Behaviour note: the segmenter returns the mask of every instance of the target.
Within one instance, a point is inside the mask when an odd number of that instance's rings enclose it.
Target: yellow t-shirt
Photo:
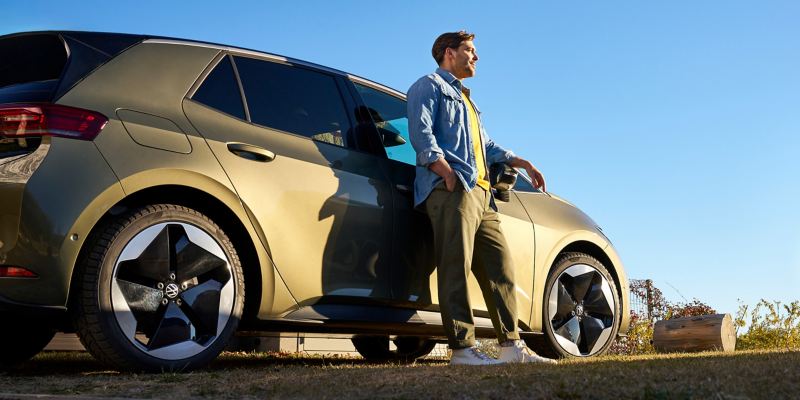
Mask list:
[[[477,167],[477,185],[488,191],[490,188],[486,168],[484,152],[484,147],[480,133],[480,123],[474,107],[471,101],[466,94],[462,94],[466,104],[469,116],[469,131],[471,132],[472,136],[473,147],[475,155]]]

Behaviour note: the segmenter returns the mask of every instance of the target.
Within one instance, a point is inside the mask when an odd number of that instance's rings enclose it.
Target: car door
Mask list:
[[[355,106],[339,75],[282,60],[233,54],[224,56],[193,95],[183,103],[186,115],[203,135],[230,178],[238,194],[250,213],[255,225],[263,230],[271,257],[294,298],[302,305],[312,304],[324,296],[331,298],[350,297],[385,299],[390,298],[388,266],[392,217],[391,191],[387,180],[373,157],[354,149]],[[243,112],[222,110],[215,104],[223,102],[219,87],[232,85],[241,96],[229,95],[228,103],[243,103]]]
[[[431,281],[434,268],[432,231],[428,217],[422,212],[413,208],[413,187],[416,154],[409,141],[406,106],[402,94],[393,92],[367,81],[356,81],[353,87],[357,99],[363,102],[362,107],[381,149],[383,162],[392,185],[394,214],[391,266],[392,298],[400,305],[423,309],[435,303],[435,279]]]
[[[368,109],[376,127],[381,134],[390,167],[389,172],[395,194],[395,223],[392,256],[392,282],[395,300],[411,303],[417,308],[423,309],[438,304],[437,293],[437,282],[433,254],[431,225],[427,216],[413,207],[413,185],[415,174],[416,154],[410,143],[408,135],[408,123],[405,98],[401,93],[393,92],[367,81],[356,80],[354,84],[355,90]],[[529,217],[516,196],[511,195],[508,202],[496,201],[501,214],[501,223],[514,258],[519,317],[523,321],[528,321],[531,305],[531,295],[533,287],[534,235],[533,226]],[[474,276],[469,276],[468,289],[472,307],[482,316],[486,306],[480,288]],[[395,136],[400,136],[403,140],[398,140]]]

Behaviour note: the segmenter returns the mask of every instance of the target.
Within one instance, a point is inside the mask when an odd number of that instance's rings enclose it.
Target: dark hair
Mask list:
[[[460,46],[462,42],[472,40],[476,36],[463,30],[458,32],[449,32],[441,34],[435,41],[432,48],[432,56],[440,66],[444,59],[444,55],[447,48],[451,48],[456,49]]]

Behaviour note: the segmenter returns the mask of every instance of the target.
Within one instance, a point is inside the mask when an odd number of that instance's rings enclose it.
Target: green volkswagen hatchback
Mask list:
[[[442,337],[428,218],[413,208],[414,152],[408,141],[405,94],[359,77],[310,63],[256,51],[194,41],[138,35],[80,32],[34,32],[0,36],[0,349],[0,366],[9,367],[38,354],[57,331],[77,333],[85,347],[98,359],[120,370],[190,370],[210,363],[237,334],[257,335],[268,331],[349,333],[357,350],[368,359],[399,360],[425,356]],[[622,263],[608,239],[588,216],[559,197],[535,190],[526,177],[501,166],[493,178],[504,230],[513,250],[521,333],[535,351],[552,356],[590,356],[603,353],[628,326],[628,285]],[[479,337],[494,336],[478,283],[471,277],[470,292]]]

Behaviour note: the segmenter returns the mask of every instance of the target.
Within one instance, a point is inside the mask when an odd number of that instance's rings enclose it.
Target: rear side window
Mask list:
[[[230,115],[242,119],[246,119],[240,91],[230,59],[227,55],[218,64],[214,69],[207,77],[191,99]]]
[[[48,32],[44,33],[25,33],[0,36],[0,103],[43,102],[53,101],[66,93],[75,85],[98,68],[123,51],[141,41],[144,37],[135,35],[82,32]]]
[[[304,136],[319,141],[345,147],[350,125],[348,116],[334,76],[299,67],[242,57],[234,57],[236,65],[242,84],[252,123]]]
[[[67,52],[64,42],[56,35],[45,34],[41,35],[18,36],[0,39],[0,96],[0,103],[21,102],[41,102],[50,100],[57,86],[59,78],[67,62]]]

